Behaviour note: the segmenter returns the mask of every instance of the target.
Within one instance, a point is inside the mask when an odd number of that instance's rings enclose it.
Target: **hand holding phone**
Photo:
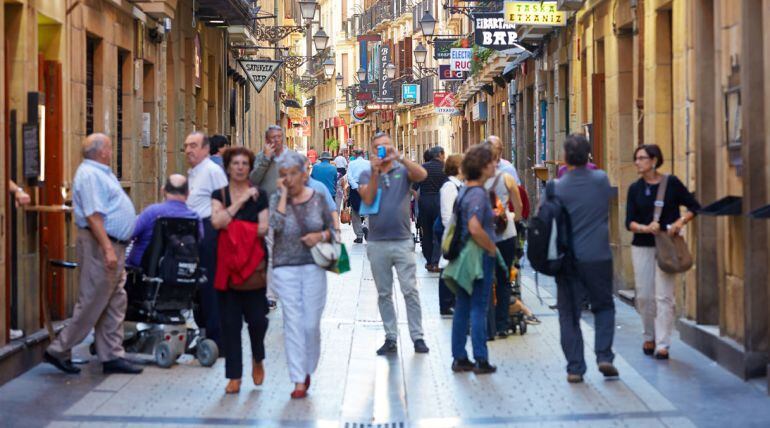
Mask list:
[[[380,159],[384,159],[387,155],[387,151],[385,146],[383,145],[381,145],[377,147],[377,154]]]

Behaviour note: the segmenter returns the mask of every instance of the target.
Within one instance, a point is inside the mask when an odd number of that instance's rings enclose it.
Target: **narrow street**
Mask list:
[[[497,374],[481,377],[450,372],[450,319],[439,318],[436,275],[419,268],[419,277],[427,344],[432,348],[428,355],[415,355],[409,339],[401,293],[397,296],[401,333],[398,357],[377,357],[374,352],[383,338],[373,281],[365,254],[365,245],[353,244],[353,232],[347,225],[344,232],[351,258],[352,271],[341,276],[331,274],[327,305],[322,324],[322,357],[307,400],[289,400],[291,389],[285,361],[280,307],[271,314],[267,340],[266,381],[261,387],[254,387],[246,375],[240,395],[225,396],[224,360],[220,360],[213,368],[204,368],[187,356],[169,370],[148,365],[142,375],[101,375],[101,366],[95,362],[86,365],[81,376],[67,376],[47,364],[40,365],[0,388],[0,427],[52,426],[57,427],[178,426],[224,426],[371,427],[634,426],[638,427],[741,426],[765,426],[770,417],[767,394],[761,383],[746,383],[678,340],[672,348],[672,360],[661,363],[641,354],[638,319],[630,305],[617,301],[616,362],[621,379],[606,382],[591,363],[592,331],[587,322],[583,324],[589,368],[584,385],[571,385],[565,381],[564,360],[559,344],[557,313],[547,307],[554,303],[552,283],[541,279],[539,302],[531,269],[525,269],[524,298],[542,322],[524,334],[490,342],[491,361],[499,366]],[[87,358],[88,341],[76,349],[76,357]],[[248,357],[244,372],[249,373]]]

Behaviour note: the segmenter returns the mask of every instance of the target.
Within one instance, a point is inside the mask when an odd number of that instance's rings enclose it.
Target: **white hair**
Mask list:
[[[290,150],[286,150],[278,157],[276,161],[279,169],[289,169],[297,167],[299,171],[303,173],[306,172],[306,168],[307,158],[299,153]]]

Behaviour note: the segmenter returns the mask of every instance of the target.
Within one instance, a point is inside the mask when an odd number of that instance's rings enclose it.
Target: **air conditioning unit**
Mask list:
[[[564,11],[575,11],[580,10],[585,2],[585,0],[557,0],[557,9]]]

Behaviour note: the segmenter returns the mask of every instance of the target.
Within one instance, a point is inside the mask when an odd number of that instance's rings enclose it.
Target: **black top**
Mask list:
[[[421,165],[425,168],[428,174],[425,180],[415,185],[415,189],[420,191],[420,195],[439,194],[441,186],[449,179],[444,172],[444,165],[439,159],[434,159]]]
[[[653,221],[654,211],[654,204],[657,194],[659,184],[649,185],[641,178],[629,187],[627,201],[626,226],[630,231],[630,222],[636,222],[642,225],[648,225]],[[661,230],[665,231],[667,226],[677,221],[681,217],[680,207],[684,206],[694,214],[700,209],[700,205],[693,195],[676,176],[670,175],[664,198],[664,204],[661,215],[660,224]],[[650,247],[655,246],[654,234],[641,234],[635,233],[632,242],[634,246]]]
[[[262,210],[269,209],[269,203],[266,192],[260,189],[256,201],[252,198],[249,199],[234,216],[235,219],[257,223],[259,214]],[[212,199],[218,200],[226,207],[232,204],[231,198],[229,190],[229,186],[216,190],[212,194]],[[225,198],[223,201],[223,193]]]

